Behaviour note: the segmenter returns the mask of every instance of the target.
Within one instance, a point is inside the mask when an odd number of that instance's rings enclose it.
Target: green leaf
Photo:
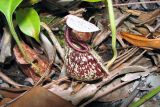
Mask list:
[[[107,67],[108,68],[112,65],[115,60],[116,60],[117,56],[116,41],[116,28],[115,21],[114,12],[112,0],[104,0],[105,6],[106,6],[106,10],[108,10],[109,14],[109,18],[111,27],[112,37],[112,45],[113,55],[112,59],[108,62]]]
[[[82,1],[91,2],[101,2],[105,0],[84,0]]]
[[[32,37],[36,40],[39,41],[40,24],[40,19],[38,13],[34,10],[36,9],[30,8],[26,8],[24,9],[19,9],[16,14],[16,20],[21,31],[25,34]]]
[[[147,101],[160,92],[160,86],[157,87],[149,92],[140,99],[139,100],[135,102],[128,106],[131,107],[139,107],[140,106]]]
[[[10,30],[12,35],[16,42],[23,55],[25,55],[25,52],[24,52],[22,47],[20,43],[20,41],[16,33],[13,25],[12,16],[15,10],[20,4],[23,0],[0,0],[0,10],[5,16]]]
[[[0,0],[0,11],[6,16],[11,16],[15,10],[18,6],[23,0]]]
[[[15,10],[23,0],[0,0],[0,10],[5,16],[8,22],[9,21],[10,22],[12,19],[12,15]],[[11,23],[9,23],[9,24],[10,24]]]
[[[24,0],[24,1],[28,2],[33,5],[41,1],[42,0]]]

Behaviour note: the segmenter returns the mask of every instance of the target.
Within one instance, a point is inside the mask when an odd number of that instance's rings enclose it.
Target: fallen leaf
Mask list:
[[[103,96],[98,99],[96,99],[100,102],[110,102],[111,101],[112,102],[120,100],[125,98],[129,96],[129,94],[128,90],[131,85],[132,87],[132,83],[129,84],[124,86],[119,88],[119,89],[113,91],[108,94]],[[121,84],[121,80],[119,79],[120,78],[116,79],[111,83],[106,86],[102,87],[103,88],[96,93],[98,96],[98,94],[102,94],[102,93],[106,92],[117,85],[117,84]]]
[[[8,98],[4,98],[0,103],[0,106],[12,100],[13,99]],[[11,105],[10,107],[12,107]]]
[[[72,104],[77,105],[83,100],[89,98],[95,94],[95,91],[96,93],[98,89],[96,85],[94,84],[88,84],[86,85],[77,92],[74,94],[72,94],[73,90],[70,86],[69,88],[65,90],[61,87],[59,85],[55,85],[55,84],[51,86],[53,87],[49,89],[49,90],[57,95],[62,97],[64,99],[68,101],[72,102]]]
[[[55,48],[46,36],[42,33],[40,33],[40,37],[42,42],[42,46],[43,46],[48,57],[49,61],[53,61],[55,59],[56,53],[56,49]]]
[[[135,27],[136,30],[142,34],[145,35],[149,34],[149,30],[147,28],[143,27]]]
[[[106,30],[103,30],[97,34],[93,40],[92,44],[95,46],[99,45],[101,42],[111,34],[111,31],[109,31],[105,29]]]
[[[37,70],[33,67],[28,63],[27,63],[19,50],[17,46],[15,46],[13,50],[14,50],[14,54],[18,63],[19,63],[21,68],[22,68],[22,70],[27,76],[32,78],[35,82],[39,80],[40,76],[44,75],[43,74],[46,70],[49,64],[47,60],[45,58],[39,57],[41,56],[37,53],[36,52],[36,51],[31,48],[26,44],[25,43],[21,43],[21,44],[25,50],[26,53],[31,60],[32,58],[32,62],[39,68],[39,72],[34,72]]]
[[[1,95],[6,98],[9,98],[14,99],[15,98],[30,88],[31,87],[26,87],[22,88],[0,88],[0,95]]]
[[[160,86],[160,81],[159,83],[160,79],[160,75],[152,74],[148,76],[146,80],[146,84],[149,84],[152,88],[156,88],[156,87]],[[160,97],[160,94],[159,95]]]
[[[149,39],[145,37],[140,35],[132,34],[125,32],[121,32],[121,37],[130,43],[136,46],[141,47],[152,48],[159,49],[160,47],[160,39],[159,38],[155,39]]]
[[[75,107],[72,104],[58,96],[54,94],[46,89],[42,87],[36,87],[32,89],[20,98],[14,102],[12,103],[8,106],[6,107]]]
[[[81,32],[95,32],[100,30],[98,27],[91,23],[83,19],[73,15],[68,15],[67,17],[67,21],[66,22],[68,26],[74,30]]]
[[[138,10],[126,9],[126,13],[127,12],[131,14],[136,16],[140,16],[142,14],[146,12]]]
[[[130,81],[132,81],[138,79],[142,77],[144,77],[150,74],[148,73],[150,72],[142,72],[138,73],[131,73],[127,74],[122,78],[120,79],[125,82]]]
[[[111,33],[111,31],[109,30],[101,30],[103,31],[99,32],[93,40],[92,45],[95,47],[101,43],[103,42],[101,41],[104,41]],[[126,19],[129,15],[128,14],[124,14],[120,16],[120,17],[115,20],[116,27],[118,27],[121,23],[122,21]]]
[[[142,23],[147,22],[148,24],[152,24],[155,20],[156,18],[160,13],[160,9],[156,9],[156,10],[149,12],[141,14],[138,18],[138,20],[142,21]]]
[[[10,34],[6,28],[2,29],[4,30],[3,36],[1,42],[0,41],[0,46],[3,46],[1,47],[0,48],[1,51],[0,52],[0,62],[4,63],[4,62],[6,58],[11,56],[11,35]]]

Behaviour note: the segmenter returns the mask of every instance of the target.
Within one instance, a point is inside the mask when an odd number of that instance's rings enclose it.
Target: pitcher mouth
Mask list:
[[[74,39],[72,36],[72,32],[71,34],[72,30],[72,29],[67,26],[65,30],[65,36],[64,34],[65,38],[65,39],[67,43],[69,46],[70,47],[75,50],[79,52],[88,52],[89,50],[89,46],[88,48],[87,44],[82,41],[77,40],[79,39],[75,40]],[[75,46],[76,45],[78,46]]]

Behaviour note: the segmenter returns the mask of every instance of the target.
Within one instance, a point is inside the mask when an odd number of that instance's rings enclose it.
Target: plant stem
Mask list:
[[[13,25],[12,18],[13,17],[7,19],[7,20],[9,27],[11,33],[19,48],[21,52],[24,57],[26,56],[26,55],[22,46],[21,45],[20,41],[17,34],[16,33],[16,32]],[[27,58],[25,58],[25,59],[26,59]]]
[[[16,32],[13,25],[12,18],[12,17],[8,18],[7,19],[7,20],[9,27],[11,33],[18,46],[19,49],[22,54],[23,58],[24,56],[25,61],[31,64],[33,68],[35,68],[36,71],[35,71],[38,75],[40,72],[40,71],[38,67],[36,67],[38,66],[33,63],[32,62],[32,61],[28,56],[22,46],[17,34],[16,33]]]
[[[152,98],[154,96],[160,92],[160,86],[158,86],[158,87],[152,90],[146,95],[141,98],[141,99],[136,102],[132,103],[129,107],[138,107],[148,100]]]
[[[104,0],[105,5],[106,7],[106,11],[107,9],[109,13],[109,18],[111,27],[112,37],[112,44],[113,56],[111,60],[109,61],[106,67],[109,68],[113,63],[116,59],[117,57],[116,41],[116,29],[115,20],[113,6],[112,4],[112,0]],[[108,6],[108,9],[107,8]]]

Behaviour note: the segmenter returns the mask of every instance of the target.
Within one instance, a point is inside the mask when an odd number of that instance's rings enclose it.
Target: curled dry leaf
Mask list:
[[[45,35],[42,33],[40,33],[40,37],[42,42],[42,45],[44,48],[48,57],[49,61],[53,61],[55,59],[56,53],[56,49],[55,48]]]
[[[3,36],[1,42],[0,41],[0,46],[3,46],[1,47],[0,48],[1,51],[0,52],[0,62],[4,63],[5,59],[10,56],[11,56],[11,36],[7,29],[6,28],[2,29],[4,30]]]
[[[125,32],[121,32],[121,37],[130,43],[136,46],[141,47],[152,48],[159,49],[160,47],[160,39],[159,38],[155,39],[149,39],[143,36],[143,37],[140,35],[132,34]]]
[[[38,81],[41,75],[42,76],[43,74],[46,70],[49,64],[47,60],[44,58],[40,57],[40,55],[35,52],[37,51],[35,51],[26,44],[25,43],[21,43],[21,44],[25,50],[25,51],[28,56],[37,67],[38,67],[39,71],[40,72],[34,72],[36,71],[35,67],[31,66],[30,64],[26,62],[24,58],[20,52],[17,46],[15,46],[13,50],[14,50],[14,54],[18,63],[21,64],[20,66],[25,74],[29,77],[31,77],[34,81]]]
[[[12,103],[8,106],[6,107],[75,107],[72,104],[58,96],[54,94],[46,89],[42,87],[36,87],[32,89],[23,96],[14,102]]]

